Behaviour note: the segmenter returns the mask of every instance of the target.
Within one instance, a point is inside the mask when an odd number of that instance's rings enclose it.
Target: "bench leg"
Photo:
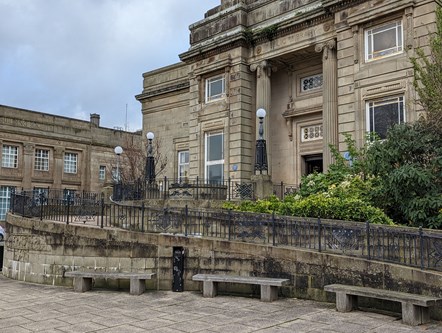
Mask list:
[[[267,302],[271,302],[278,299],[278,288],[277,286],[261,285],[261,301]]]
[[[74,291],[77,292],[84,292],[92,289],[92,278],[80,277],[74,277],[73,281],[74,287]]]
[[[216,296],[217,294],[217,283],[216,283],[212,281],[203,281],[203,296],[206,297],[212,298]]]
[[[402,302],[402,319],[403,323],[408,325],[415,326],[422,324],[428,323],[430,321],[429,308],[427,307],[418,306],[410,303],[404,302]]]
[[[341,292],[337,292],[336,295],[336,308],[338,312],[349,312],[356,308],[357,308],[357,296],[353,295],[351,295]]]
[[[133,295],[140,295],[144,293],[145,289],[145,279],[131,278],[130,281],[130,294]]]

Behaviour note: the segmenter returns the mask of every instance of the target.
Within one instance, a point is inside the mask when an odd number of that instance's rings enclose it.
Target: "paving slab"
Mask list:
[[[220,296],[213,298],[203,298],[201,293],[197,292],[148,291],[140,296],[132,296],[126,291],[95,289],[86,293],[76,293],[70,288],[33,284],[9,279],[0,274],[0,333],[24,333],[33,332],[58,333],[76,332],[80,333],[95,332],[103,333],[126,332],[178,333],[183,332],[221,332],[248,333],[252,332],[269,333],[305,333],[347,333],[396,333],[415,332],[442,333],[442,322],[436,321],[416,327],[412,327],[402,324],[399,317],[372,312],[358,311],[343,313],[336,312],[334,304],[317,302],[306,300],[281,298],[271,303],[264,303],[257,299],[235,296]]]

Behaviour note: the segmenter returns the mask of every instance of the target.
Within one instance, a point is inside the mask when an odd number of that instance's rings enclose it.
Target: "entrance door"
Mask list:
[[[307,155],[302,158],[304,159],[305,175],[307,175],[316,172],[321,173],[319,172],[323,172],[323,158],[322,154],[317,154],[313,155]]]

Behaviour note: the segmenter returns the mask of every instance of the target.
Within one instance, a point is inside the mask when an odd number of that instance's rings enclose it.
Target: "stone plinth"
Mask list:
[[[270,175],[259,174],[257,175],[252,175],[251,178],[252,183],[254,183],[255,195],[256,199],[262,199],[270,197],[273,193],[273,186]]]

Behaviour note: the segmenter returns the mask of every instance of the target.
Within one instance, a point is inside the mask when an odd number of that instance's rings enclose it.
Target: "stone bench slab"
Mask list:
[[[400,302],[402,306],[402,319],[405,324],[416,326],[430,321],[429,312],[429,307],[438,305],[442,300],[442,298],[435,297],[388,290],[365,287],[336,284],[323,286],[326,292],[332,292],[336,293],[336,309],[340,312],[348,312],[356,308],[357,308],[357,296]]]
[[[261,300],[263,301],[270,302],[278,298],[278,287],[289,284],[289,279],[272,278],[256,277],[238,276],[217,274],[197,274],[192,277],[193,281],[203,281],[203,297],[215,297],[217,294],[217,287],[218,283],[233,283],[257,285],[261,285]]]
[[[106,272],[95,272],[73,271],[68,271],[70,272],[65,272],[64,276],[73,278],[74,291],[79,292],[84,292],[92,289],[92,280],[97,278],[108,279],[130,279],[130,294],[135,295],[139,295],[145,292],[145,280],[152,279],[155,275],[155,273],[146,273]]]

